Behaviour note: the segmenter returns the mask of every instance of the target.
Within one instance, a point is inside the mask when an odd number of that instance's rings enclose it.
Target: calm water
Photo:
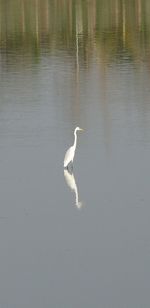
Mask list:
[[[148,308],[150,304],[150,184],[150,21],[150,1],[134,1],[120,0],[113,1],[33,0],[28,1],[19,0],[9,1],[0,0],[0,7],[0,307],[5,308],[42,308],[74,308],[78,307],[85,308],[97,307],[110,308]],[[65,151],[73,143],[73,129],[78,125],[84,128],[84,132],[79,134],[73,174],[64,173],[63,162]]]

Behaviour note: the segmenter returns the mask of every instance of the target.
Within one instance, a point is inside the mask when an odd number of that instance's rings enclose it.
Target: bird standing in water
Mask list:
[[[68,166],[71,162],[73,167],[73,162],[76,148],[77,142],[77,131],[82,131],[84,130],[79,127],[76,127],[74,131],[74,143],[67,151],[65,155],[64,162],[64,168],[68,168]]]

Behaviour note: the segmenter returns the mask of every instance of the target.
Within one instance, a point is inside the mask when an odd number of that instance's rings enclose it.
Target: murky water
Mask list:
[[[107,1],[54,1],[45,0],[25,1],[21,0],[7,1],[0,0],[0,7],[0,307],[22,308],[27,307],[38,308],[57,307],[70,308],[80,307],[133,308],[150,307],[150,265],[150,136],[150,68],[149,64],[150,44],[150,4],[148,0],[129,1],[125,0]],[[73,175],[63,170],[63,162],[65,151],[73,142],[73,131],[76,125],[84,128],[84,132],[78,134],[78,143],[74,164]]]

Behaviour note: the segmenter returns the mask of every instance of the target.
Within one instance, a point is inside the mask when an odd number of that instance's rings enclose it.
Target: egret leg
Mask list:
[[[73,172],[73,163],[71,161],[67,166],[67,168],[68,172],[72,174]]]
[[[71,171],[72,173],[73,171],[73,163],[72,161],[70,165]]]

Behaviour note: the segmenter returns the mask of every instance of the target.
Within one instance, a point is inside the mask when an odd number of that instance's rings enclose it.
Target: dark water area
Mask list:
[[[114,0],[100,1],[46,0],[0,0],[0,307],[18,308],[23,307],[42,308],[55,307],[70,308],[80,307],[133,308],[150,307],[150,269],[149,265],[150,253],[150,124],[150,4],[148,0],[142,1]],[[73,142],[73,131],[77,125],[85,130],[78,134],[78,140],[72,175],[62,168],[65,152]]]

